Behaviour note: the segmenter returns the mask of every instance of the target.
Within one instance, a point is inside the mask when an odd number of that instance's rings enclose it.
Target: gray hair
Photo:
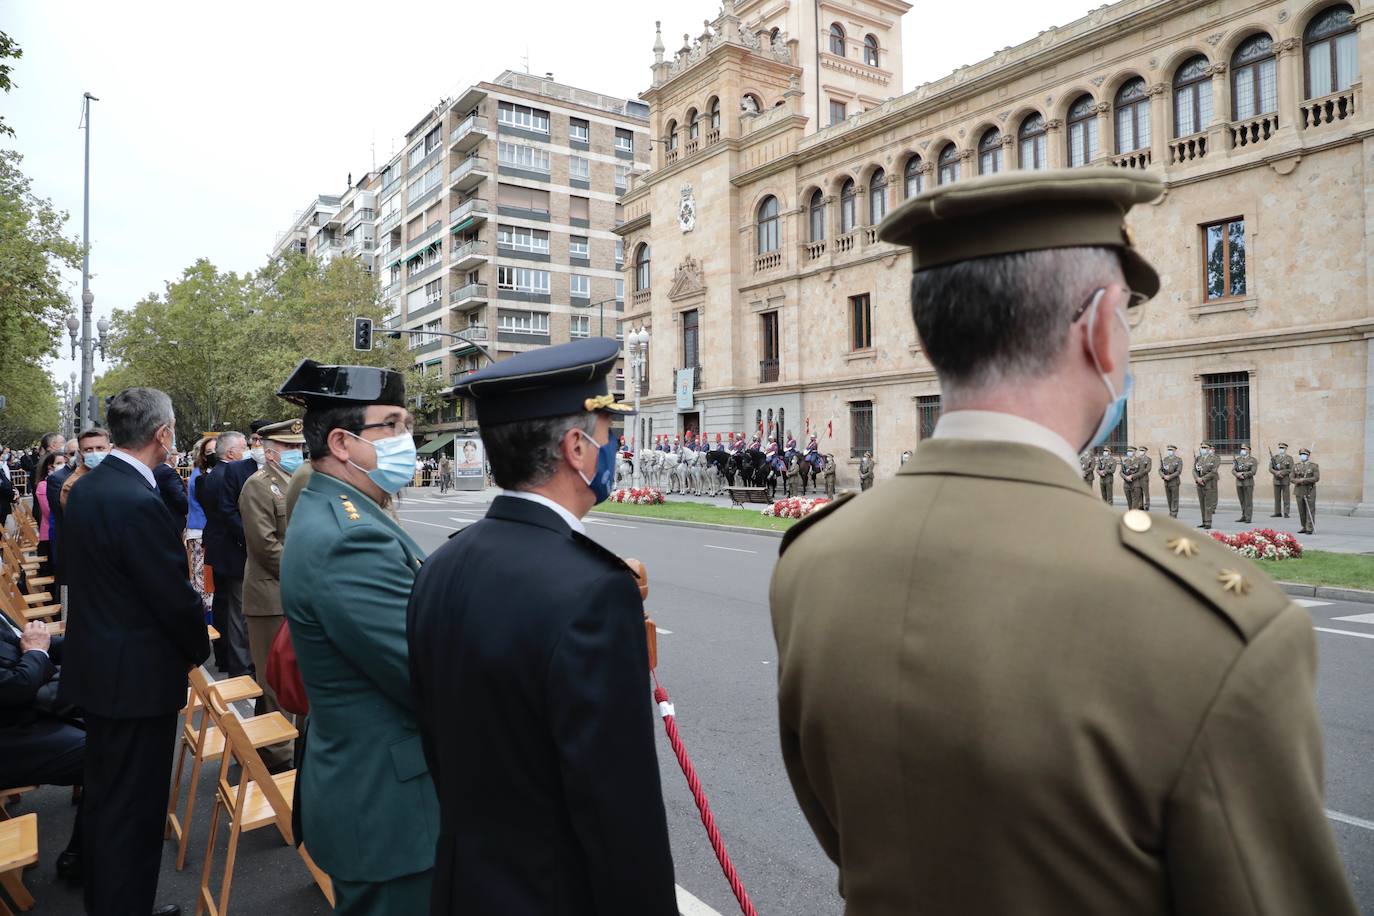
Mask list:
[[[107,423],[112,444],[123,449],[138,449],[149,443],[153,438],[158,428],[174,423],[175,417],[172,402],[167,394],[157,389],[136,387],[125,389],[111,399],[107,409]]]
[[[544,484],[553,476],[562,461],[561,440],[569,429],[579,429],[594,438],[597,414],[588,412],[552,418],[523,421],[482,427],[481,434],[494,481],[504,489],[527,489]]]
[[[1048,372],[1066,345],[1072,315],[1097,288],[1123,280],[1119,258],[1113,248],[1075,247],[984,257],[919,272],[913,275],[911,294],[913,314],[922,344],[947,393],[952,389],[976,390],[1009,381],[1034,379]]]
[[[218,435],[215,447],[217,458],[223,460],[229,450],[237,444],[246,444],[247,440],[245,435],[238,431],[231,430]]]

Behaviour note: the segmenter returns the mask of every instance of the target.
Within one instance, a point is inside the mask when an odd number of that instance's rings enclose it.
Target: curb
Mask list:
[[[764,529],[680,520],[662,519],[629,514],[601,512],[593,510],[587,515],[605,519],[628,519],[653,525],[664,525],[685,527],[741,534],[758,535],[781,539],[787,532]]]
[[[1374,591],[1334,587],[1315,586],[1309,584],[1278,582],[1279,586],[1290,596],[1332,600],[1349,602],[1374,604]]]

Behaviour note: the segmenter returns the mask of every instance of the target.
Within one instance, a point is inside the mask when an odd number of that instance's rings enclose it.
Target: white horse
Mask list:
[[[689,467],[696,454],[690,448],[680,447],[677,451],[664,454],[668,460],[667,467],[670,480],[670,492],[677,493],[688,493],[690,472]]]
[[[615,487],[620,488],[632,485],[633,477],[633,465],[631,460],[625,458],[622,453],[617,463]]]

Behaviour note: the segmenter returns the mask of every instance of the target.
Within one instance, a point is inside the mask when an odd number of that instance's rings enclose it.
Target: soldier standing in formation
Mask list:
[[[1135,448],[1128,445],[1120,463],[1120,467],[1123,490],[1128,510],[1140,508],[1138,498],[1138,489],[1136,475],[1136,466],[1137,462]]]
[[[1080,457],[1080,467],[1082,476],[1086,486],[1091,490],[1094,471],[1094,460],[1093,455],[1089,452],[1084,452]]]
[[[825,486],[825,493],[827,498],[834,498],[836,493],[836,470],[834,456],[827,454],[824,459],[824,464],[822,472]]]
[[[1314,534],[1316,505],[1315,496],[1315,485],[1320,481],[1320,470],[1318,465],[1310,460],[1310,451],[1304,448],[1299,451],[1299,461],[1293,468],[1291,475],[1298,504],[1301,527],[1301,533]]]
[[[874,479],[874,462],[870,452],[865,452],[859,463],[859,469],[861,490],[866,491],[872,487]]]
[[[1149,455],[1147,446],[1141,446],[1138,450],[1137,462],[1138,468],[1137,476],[1140,490],[1140,508],[1147,512],[1151,510],[1150,491],[1150,474],[1153,468],[1153,461]]]
[[[1182,460],[1176,456],[1177,449],[1175,445],[1168,445],[1166,455],[1161,462],[1161,477],[1165,485],[1170,518],[1178,518],[1180,483]]]
[[[1271,517],[1276,518],[1281,517],[1288,518],[1290,514],[1290,492],[1291,478],[1294,467],[1294,459],[1286,454],[1288,443],[1279,442],[1277,456],[1271,453],[1270,472],[1273,478],[1274,494],[1274,512]]]
[[[1237,494],[1241,509],[1241,517],[1238,521],[1245,523],[1252,523],[1254,484],[1254,479],[1257,469],[1257,461],[1250,454],[1250,448],[1248,444],[1242,444],[1238,455],[1233,462],[1232,473],[1236,480]]]
[[[786,531],[769,595],[778,655],[779,732],[783,757],[802,812],[839,873],[847,913],[1311,913],[1346,916],[1357,912],[1323,804],[1322,735],[1314,697],[1315,651],[1312,619],[1254,565],[1177,522],[1138,511],[1116,514],[1081,489],[1077,454],[1100,445],[1117,426],[1132,388],[1130,337],[1160,280],[1125,231],[1125,210],[1161,196],[1160,178],[1137,170],[1080,168],[1006,173],[939,186],[902,204],[880,227],[882,242],[911,245],[911,303],[921,346],[938,375],[945,409],[932,435],[880,493],[841,498]],[[1069,537],[1034,537],[1027,520],[1067,532]]]
[[[1216,496],[1218,475],[1216,459],[1210,453],[1210,449],[1207,443],[1202,443],[1195,459],[1194,470],[1195,483],[1197,487],[1200,512],[1202,521],[1198,528],[1211,529]]]
[[[1101,455],[1097,461],[1096,469],[1099,480],[1101,496],[1103,500],[1110,505],[1114,503],[1113,491],[1117,462],[1112,456],[1110,447],[1103,446]]]

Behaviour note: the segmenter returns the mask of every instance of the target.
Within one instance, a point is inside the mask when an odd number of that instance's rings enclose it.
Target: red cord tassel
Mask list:
[[[712,847],[721,866],[725,877],[738,901],[744,916],[758,916],[725,848],[724,841],[717,828],[707,798],[680,737],[668,692],[658,684],[655,676],[654,696],[664,723],[666,732],[695,801]]]

